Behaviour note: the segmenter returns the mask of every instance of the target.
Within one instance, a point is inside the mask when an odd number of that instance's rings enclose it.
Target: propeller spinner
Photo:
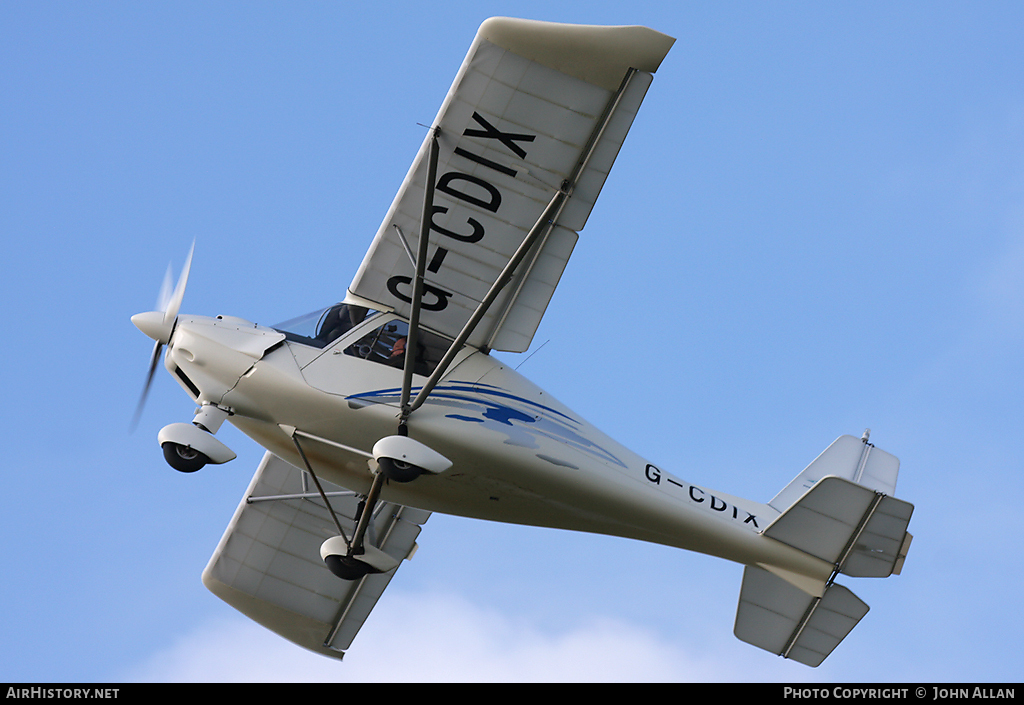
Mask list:
[[[194,241],[188,253],[185,265],[173,290],[171,288],[171,270],[169,264],[157,303],[157,310],[136,314],[131,319],[134,325],[145,334],[156,341],[154,346],[144,387],[130,429],[135,429],[141,416],[159,361],[163,346],[170,342],[186,286],[194,250]]]

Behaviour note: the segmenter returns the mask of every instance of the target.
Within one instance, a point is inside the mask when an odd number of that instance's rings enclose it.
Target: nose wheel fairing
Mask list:
[[[158,434],[158,442],[163,450],[165,458],[172,467],[182,472],[195,472],[207,463],[220,464],[233,460],[237,455],[220,441],[209,431],[194,423],[175,423],[164,427]]]

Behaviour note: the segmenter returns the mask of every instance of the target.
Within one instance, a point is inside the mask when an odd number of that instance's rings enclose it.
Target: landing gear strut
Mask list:
[[[296,431],[293,427],[286,427],[296,448],[331,516],[340,534],[328,539],[322,544],[320,551],[321,557],[332,573],[344,580],[358,580],[371,573],[383,573],[394,569],[399,565],[399,561],[380,549],[364,541],[368,529],[373,518],[373,514],[385,477],[379,469],[375,472],[371,486],[365,500],[361,502],[355,530],[350,540],[332,507],[329,500],[300,443]]]

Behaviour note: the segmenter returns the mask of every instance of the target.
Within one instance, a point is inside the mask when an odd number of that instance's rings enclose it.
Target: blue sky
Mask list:
[[[0,651],[0,680],[12,681],[237,680],[602,680],[1019,681],[1022,462],[1024,377],[1024,13],[1016,3],[719,3],[483,2],[356,4],[323,2],[17,3],[0,3],[0,229],[4,244],[1,376],[6,393]],[[248,622],[205,590],[198,579],[262,454],[255,444],[227,426],[220,434],[239,459],[186,477],[165,466],[154,437],[162,425],[191,418],[192,404],[161,369],[137,432],[127,433],[152,345],[128,320],[153,306],[168,261],[179,269],[194,238],[196,253],[183,311],[276,323],[340,299],[410,163],[481,21],[494,15],[595,24],[643,24],[678,38],[657,76],[556,293],[522,373],[617,439],[683,479],[766,502],[837,436],[872,428],[872,442],[902,459],[898,496],[915,504],[913,546],[901,577],[843,581],[873,609],[820,669],[808,669],[741,643],[731,633],[743,568],[707,557],[613,538],[492,524],[435,515],[343,663],[308,654]]]

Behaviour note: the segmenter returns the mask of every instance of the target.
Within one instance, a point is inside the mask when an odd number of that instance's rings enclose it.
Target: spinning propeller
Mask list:
[[[183,269],[175,286],[171,290],[171,269],[169,264],[157,302],[157,310],[134,315],[131,320],[136,327],[145,334],[156,341],[154,346],[144,387],[130,428],[134,430],[138,423],[147,398],[163,347],[170,342],[186,286],[194,249],[194,242],[189,252]]]

